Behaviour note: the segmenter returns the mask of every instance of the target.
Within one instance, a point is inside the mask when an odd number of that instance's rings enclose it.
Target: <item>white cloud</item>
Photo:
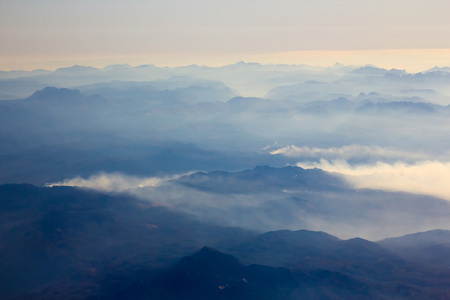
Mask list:
[[[53,186],[73,186],[93,189],[102,191],[115,192],[121,192],[144,187],[154,187],[159,186],[162,182],[179,177],[180,175],[169,177],[159,178],[161,177],[146,177],[142,178],[116,173],[108,174],[103,173],[99,174],[93,175],[86,179],[79,177],[68,179],[58,182],[46,184],[46,186],[52,187]]]
[[[300,147],[293,145],[289,145],[270,152],[271,155],[279,154],[290,157],[322,158],[330,160],[341,159],[345,160],[354,159],[374,159],[378,160],[382,159],[421,160],[425,159],[426,155],[422,153],[404,151],[386,147],[374,146],[358,145],[354,144],[341,147],[322,148],[310,147],[306,146]]]
[[[332,193],[328,191],[295,191],[284,195],[276,191],[272,192],[239,194],[215,192],[189,187],[170,180],[179,176],[161,178],[155,177],[141,178],[115,173],[103,173],[84,178],[79,177],[47,185],[50,186],[69,185],[109,192],[124,192],[156,206],[163,206],[189,215],[205,222],[226,226],[241,227],[262,231],[275,230],[282,228],[294,230],[302,228],[329,232],[342,238],[360,237],[377,240],[387,237],[436,228],[448,228],[448,207],[444,201],[432,201],[429,197],[381,193],[382,199],[378,193],[369,192],[353,193],[353,191]],[[434,161],[426,161],[413,165],[400,162],[393,164],[379,163],[372,165],[351,166],[345,161],[331,161],[323,160],[318,163],[298,164],[304,168],[319,167],[329,171],[340,172],[358,188],[377,188],[390,190],[426,193],[437,195],[450,200],[450,187],[446,189],[446,184],[450,178],[450,163],[442,163]],[[380,224],[386,225],[390,230],[386,232]]]
[[[323,159],[318,162],[314,162],[298,163],[297,166],[304,168],[319,168],[331,172],[337,172],[343,174],[347,180],[357,188],[369,188],[393,191],[400,191],[433,195],[445,199],[450,200],[450,162],[430,161],[423,161],[410,164],[401,161],[391,164],[382,162],[378,162],[374,164],[355,165],[351,165],[344,160],[340,160],[330,161]]]

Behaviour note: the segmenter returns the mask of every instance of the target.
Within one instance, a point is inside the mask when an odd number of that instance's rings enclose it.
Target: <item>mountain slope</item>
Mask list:
[[[177,183],[187,186],[202,190],[220,193],[236,193],[261,192],[270,190],[277,191],[281,191],[286,189],[303,190],[344,190],[350,188],[345,181],[335,176],[329,174],[319,169],[314,169],[306,170],[299,167],[293,167],[291,166],[279,168],[275,168],[267,166],[258,166],[251,170],[247,170],[236,172],[222,172],[218,171],[206,173],[200,172],[184,176],[176,180]]]
[[[413,261],[419,262],[423,264],[446,269],[450,268],[450,230],[432,230],[430,231],[416,233],[394,238],[390,238],[379,241],[378,244],[404,258]]]
[[[90,191],[67,187],[40,188],[29,185],[2,185],[0,189],[0,272],[0,293],[4,299],[50,285],[67,282],[74,286],[87,284],[98,286],[97,280],[110,272],[131,269],[144,264],[149,268],[164,266],[206,244],[212,245],[228,240],[239,240],[249,234],[240,229],[224,228],[191,220],[187,217],[170,211],[162,207],[153,206],[151,202],[144,202],[125,196],[110,196]]]

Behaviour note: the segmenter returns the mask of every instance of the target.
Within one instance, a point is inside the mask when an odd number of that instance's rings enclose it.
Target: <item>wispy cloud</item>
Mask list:
[[[162,178],[156,177],[141,178],[115,173],[103,173],[84,178],[78,177],[47,185],[52,186],[67,185],[93,189],[106,192],[123,192],[150,203],[155,206],[163,206],[169,209],[187,214],[199,220],[219,225],[249,228],[259,231],[277,230],[283,228],[295,230],[302,228],[325,231],[344,238],[349,238],[357,236],[377,240],[387,237],[436,228],[449,228],[448,213],[449,209],[448,202],[422,195],[402,194],[363,190],[356,193],[350,189],[333,194],[326,190],[320,191],[297,190],[288,194],[278,191],[259,193],[252,191],[243,194],[215,192],[187,186],[171,179],[179,176]],[[419,164],[411,165],[401,162],[394,164],[379,163],[372,165],[352,166],[345,161],[331,161],[323,160],[317,163],[299,164],[303,168],[319,167],[329,171],[340,172],[357,187],[422,193],[436,195],[450,200],[450,188],[446,188],[446,184],[450,178],[450,163],[427,161]],[[388,233],[380,228],[390,228]],[[219,180],[215,183],[219,185],[223,183]]]
[[[394,159],[399,160],[422,160],[426,158],[425,153],[415,152],[410,152],[386,147],[374,146],[358,145],[354,144],[341,147],[322,148],[310,147],[306,146],[298,147],[294,145],[290,145],[271,151],[270,154],[274,155],[279,154],[290,157],[321,158],[329,160],[334,160],[338,159],[342,160],[359,159],[365,159],[376,160],[385,159],[390,160]]]
[[[166,181],[179,177],[181,175],[166,177],[144,177],[144,178],[126,175],[118,173],[103,173],[99,174],[93,175],[86,179],[79,177],[68,179],[59,182],[49,183],[45,185],[49,187],[56,186],[74,186],[110,192],[122,192],[137,188],[148,187],[155,187]]]
[[[347,180],[357,188],[369,188],[393,191],[400,191],[433,195],[445,199],[450,200],[450,168],[450,162],[430,161],[422,161],[411,164],[400,161],[393,163],[378,162],[374,164],[351,165],[346,160],[336,160],[332,161],[321,159],[320,162],[303,162],[297,163],[297,166],[304,168],[319,168],[331,172],[337,172],[343,174]]]

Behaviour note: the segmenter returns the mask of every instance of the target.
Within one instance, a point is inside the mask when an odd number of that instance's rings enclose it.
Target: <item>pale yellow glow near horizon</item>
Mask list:
[[[294,64],[300,64],[303,62],[310,62],[304,64],[312,65],[329,66],[338,63],[345,65],[374,65],[381,68],[392,69],[403,69],[409,72],[420,72],[436,66],[441,67],[450,66],[450,49],[397,49],[393,50],[362,50],[340,51],[299,51],[285,52],[274,55],[267,55],[266,59],[263,55],[259,61],[276,59],[283,64],[290,62]]]
[[[370,65],[388,69],[402,69],[412,73],[420,72],[435,67],[450,67],[450,49],[395,49],[393,50],[336,50],[314,51],[296,51],[269,53],[163,53],[135,54],[119,56],[105,56],[101,57],[77,56],[67,57],[62,55],[49,57],[37,56],[3,56],[0,65],[0,70],[6,71],[13,70],[28,70],[41,69],[54,70],[60,67],[67,67],[75,65],[91,66],[100,68],[113,64],[129,64],[133,66],[148,64],[154,64],[161,67],[169,67],[184,66],[193,64],[217,67],[235,63],[239,61],[256,62],[263,64],[276,64],[322,66],[326,67],[339,63],[345,65],[353,65],[357,66]]]
[[[450,185],[448,185],[450,178],[450,162],[432,161],[421,161],[413,164],[409,164],[400,161],[392,164],[381,162],[370,165],[350,165],[346,160],[341,160],[329,161],[321,158],[320,162],[301,162],[296,165],[305,169],[318,168],[330,172],[334,172],[342,174],[354,187],[359,189],[366,188],[424,194],[435,196],[450,201]]]

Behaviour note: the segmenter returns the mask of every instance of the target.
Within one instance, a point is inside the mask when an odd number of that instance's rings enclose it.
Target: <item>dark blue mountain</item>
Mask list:
[[[439,268],[450,268],[450,230],[430,230],[432,231],[421,232],[398,237],[385,239],[378,242],[378,244],[404,258],[412,261],[419,262],[428,266],[433,266]]]
[[[216,171],[208,173],[201,172],[181,177],[176,182],[187,186],[194,187],[201,190],[225,193],[243,193],[254,192],[258,193],[270,190],[282,191],[284,189],[303,190],[344,190],[349,189],[348,184],[343,180],[319,169],[310,169],[306,170],[299,167],[295,167],[291,166],[279,168],[275,168],[267,166],[259,166],[254,169],[236,172],[230,172]]]
[[[151,202],[142,202],[128,196],[110,196],[90,191],[67,187],[41,188],[30,185],[0,185],[0,192],[0,291],[0,298],[9,299],[51,286],[53,291],[61,291],[60,299],[73,298],[68,294],[75,291],[81,292],[80,297],[88,295],[94,291],[83,288],[88,285],[99,287],[101,280],[110,273],[127,272],[143,266],[150,269],[165,266],[207,244],[214,246],[215,242],[234,241],[247,237],[251,233],[235,228],[224,228],[192,220],[188,217],[159,206],[153,206]],[[49,292],[43,291],[47,298]]]

